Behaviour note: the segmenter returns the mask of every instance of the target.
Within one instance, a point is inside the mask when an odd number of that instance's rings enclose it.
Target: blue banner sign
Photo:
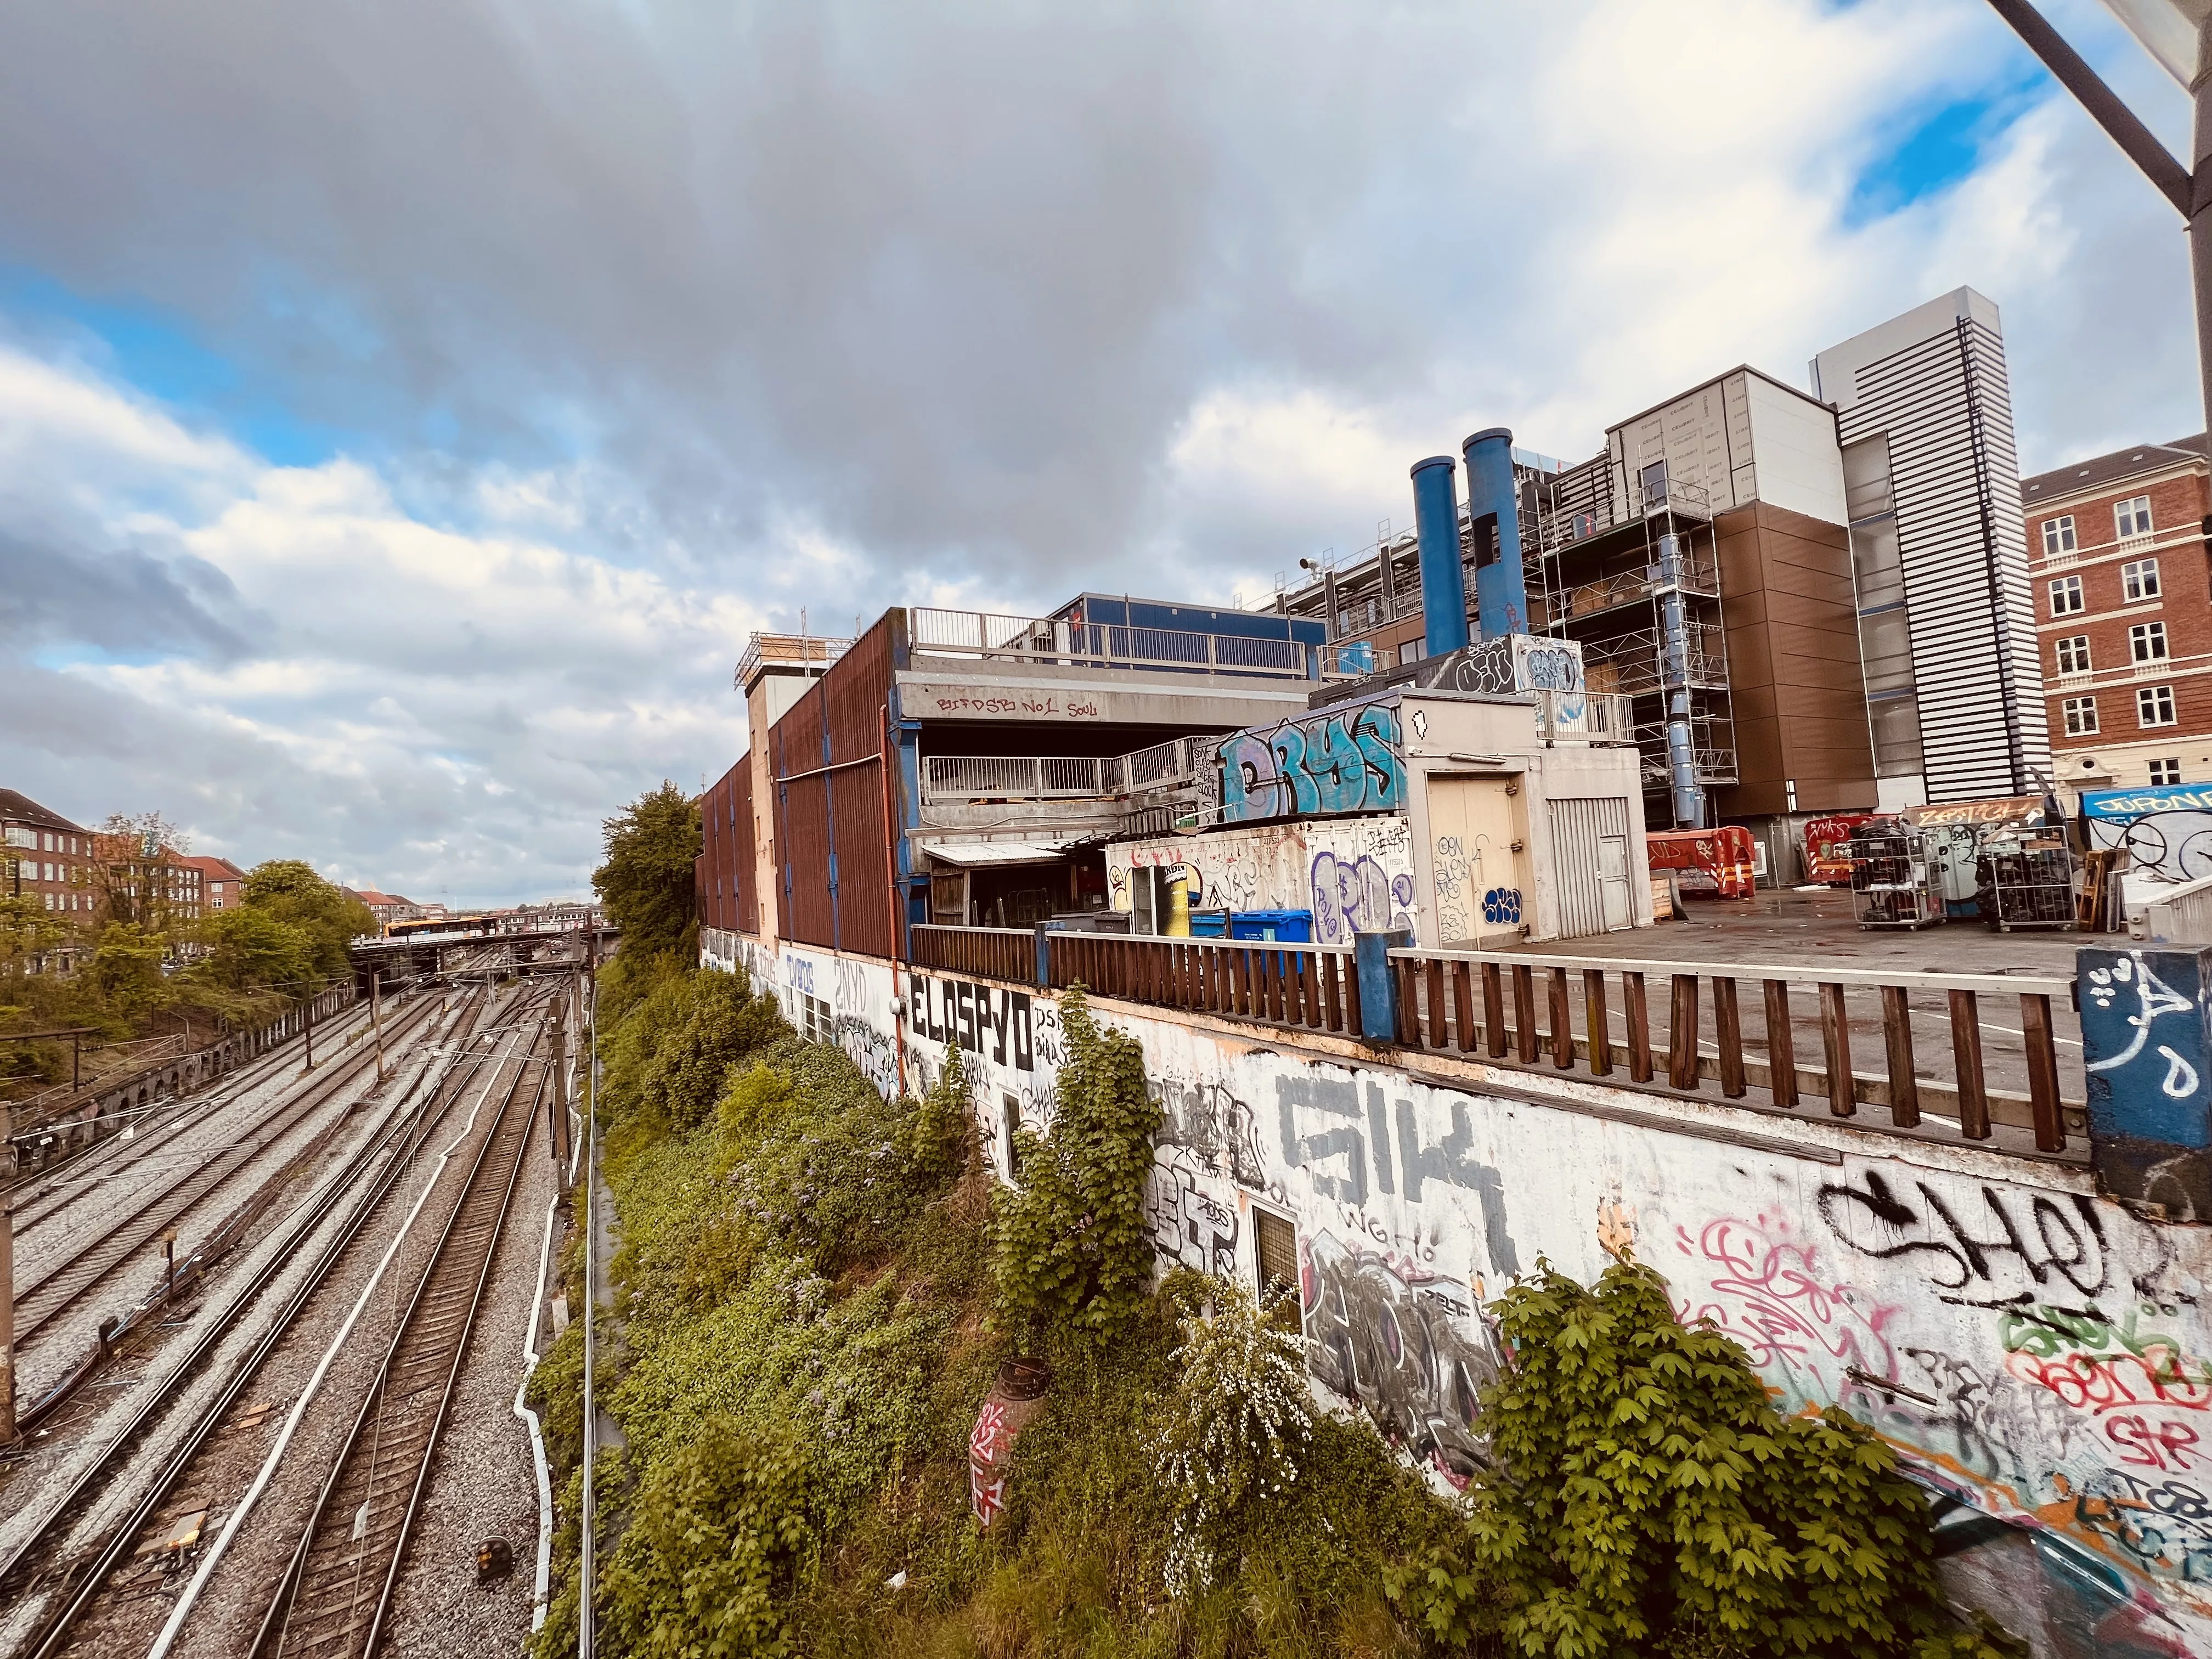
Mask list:
[[[2174,811],[2212,811],[2212,786],[2188,786],[2185,787],[2152,787],[2083,792],[2081,797],[2083,811],[2090,818],[2130,819],[2154,813]]]

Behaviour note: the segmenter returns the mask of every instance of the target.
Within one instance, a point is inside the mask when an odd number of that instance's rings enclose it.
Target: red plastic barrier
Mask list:
[[[1750,830],[1743,826],[1725,826],[1711,830],[1650,832],[1646,835],[1648,860],[1651,870],[1680,872],[1678,884],[1685,896],[1736,898],[1751,896],[1754,889],[1754,844]]]

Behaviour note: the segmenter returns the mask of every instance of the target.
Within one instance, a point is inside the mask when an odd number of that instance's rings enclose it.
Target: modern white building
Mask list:
[[[1971,288],[1960,288],[1818,354],[1811,364],[1814,394],[1838,410],[1863,666],[1882,806],[2029,793],[2045,787],[2051,776],[2050,743],[2027,561],[2010,398],[1998,307]]]

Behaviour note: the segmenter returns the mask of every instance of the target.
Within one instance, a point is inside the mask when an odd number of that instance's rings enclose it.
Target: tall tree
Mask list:
[[[359,900],[318,874],[311,866],[301,860],[267,860],[247,873],[243,887],[244,904],[304,932],[308,939],[310,960],[314,971],[325,975],[345,971],[348,945],[353,938],[377,932],[374,916]]]
[[[611,923],[623,931],[623,954],[641,968],[651,958],[689,957],[695,948],[694,863],[702,848],[700,806],[671,781],[665,781],[603,823],[605,860],[592,878]]]

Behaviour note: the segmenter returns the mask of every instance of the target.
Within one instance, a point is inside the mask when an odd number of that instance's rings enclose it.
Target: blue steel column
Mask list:
[[[1431,456],[1412,467],[1425,632],[1425,654],[1433,658],[1463,648],[1469,641],[1464,579],[1458,523],[1455,464],[1450,456]]]
[[[1485,640],[1528,631],[1528,605],[1510,428],[1498,428],[1478,432],[1463,441],[1470,520],[1496,514],[1498,557],[1490,564],[1481,562],[1486,549],[1478,543],[1475,579],[1480,634]]]

